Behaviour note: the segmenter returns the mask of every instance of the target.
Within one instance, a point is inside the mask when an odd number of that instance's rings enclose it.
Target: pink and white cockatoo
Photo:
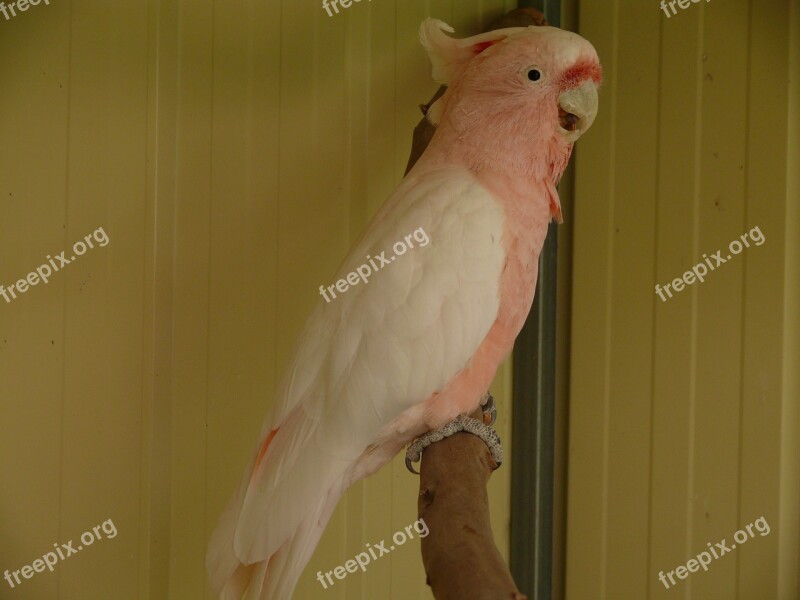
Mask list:
[[[588,129],[596,115],[602,68],[591,44],[576,34],[551,27],[521,27],[502,29],[460,40],[444,34],[454,30],[439,20],[427,19],[419,34],[433,64],[433,78],[449,87],[427,114],[438,128],[426,151],[372,220],[339,269],[335,279],[344,278],[369,256],[375,257],[410,232],[423,228],[431,243],[414,249],[329,302],[321,300],[307,323],[270,410],[240,486],[227,505],[209,545],[207,561],[213,591],[223,600],[288,600],[341,495],[350,485],[382,468],[412,439],[475,410],[520,330],[532,304],[540,255],[550,219],[562,220],[556,186],[568,162],[575,140]]]

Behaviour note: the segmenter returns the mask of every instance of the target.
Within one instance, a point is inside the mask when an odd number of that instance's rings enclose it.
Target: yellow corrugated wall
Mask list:
[[[101,226],[111,240],[10,303],[0,302],[0,570],[16,569],[110,518],[117,527],[118,537],[99,541],[12,590],[0,578],[0,597],[15,599],[192,599],[209,597],[203,560],[207,541],[222,507],[241,475],[298,331],[347,249],[402,176],[420,104],[437,89],[416,33],[427,15],[445,19],[462,35],[477,33],[515,5],[499,0],[406,2],[383,0],[362,1],[329,18],[319,2],[234,0],[50,0],[0,23],[0,282],[8,285]],[[313,574],[339,566],[369,544],[386,539],[415,520],[418,482],[398,461],[346,494],[299,585],[296,598],[428,598],[417,539],[325,591]],[[497,544],[507,557],[509,462],[489,482]],[[500,403],[499,431],[509,452],[509,368],[503,368],[493,389]]]
[[[800,345],[800,126],[800,6],[795,0],[737,0],[691,3],[668,18],[654,1],[580,1],[580,32],[594,42],[605,65],[598,120],[577,149],[569,416],[569,458],[566,569],[566,600],[700,599],[705,600],[798,600],[799,445]],[[655,295],[654,284],[666,284],[717,251],[753,228],[759,227],[767,241],[748,249],[664,303]],[[749,541],[668,589],[657,578],[724,539],[731,546],[734,533],[763,515],[772,531]]]

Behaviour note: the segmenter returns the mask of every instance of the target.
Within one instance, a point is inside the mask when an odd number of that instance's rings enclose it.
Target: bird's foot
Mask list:
[[[464,431],[480,437],[486,444],[489,449],[496,464],[495,469],[499,467],[503,460],[503,453],[500,439],[497,433],[490,425],[495,422],[496,412],[492,395],[487,392],[482,405],[483,421],[478,420],[464,415],[460,415],[440,429],[431,431],[417,438],[408,446],[405,460],[408,470],[415,474],[420,474],[413,468],[413,463],[420,461],[423,450],[432,444],[452,435],[460,431]]]

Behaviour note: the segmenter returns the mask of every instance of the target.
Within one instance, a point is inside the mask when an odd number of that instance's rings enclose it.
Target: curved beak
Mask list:
[[[569,90],[561,94],[558,99],[559,109],[559,122],[562,135],[570,142],[574,142],[589,129],[595,118],[598,108],[598,97],[597,86],[592,80],[587,80],[578,87]]]

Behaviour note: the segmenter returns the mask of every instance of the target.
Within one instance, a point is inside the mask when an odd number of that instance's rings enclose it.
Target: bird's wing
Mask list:
[[[436,393],[466,366],[496,319],[500,300],[500,278],[506,259],[502,241],[505,217],[500,205],[467,170],[450,168],[408,175],[381,210],[341,266],[334,281],[345,278],[363,264],[377,264],[381,255],[390,262],[336,297],[320,303],[308,321],[262,437],[262,443],[277,428],[263,461],[257,462],[242,505],[234,546],[244,563],[265,559],[289,536],[310,509],[375,438],[378,431],[400,413]],[[400,241],[414,247],[397,256]]]

